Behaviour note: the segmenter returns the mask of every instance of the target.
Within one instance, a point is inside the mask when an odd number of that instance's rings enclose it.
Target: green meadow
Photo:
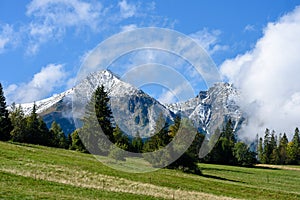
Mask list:
[[[286,166],[274,168],[271,166],[260,166],[249,168],[230,166],[206,164],[199,163],[203,175],[199,175],[187,174],[177,170],[163,169],[149,173],[127,173],[115,170],[104,165],[97,160],[92,155],[68,150],[32,145],[10,143],[0,142],[0,199],[265,199],[300,199],[300,166]],[[131,163],[139,163],[138,159],[132,159]]]

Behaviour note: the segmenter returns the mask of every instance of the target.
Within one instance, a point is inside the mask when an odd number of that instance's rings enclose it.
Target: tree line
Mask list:
[[[36,107],[35,103],[29,116],[25,116],[22,108],[13,104],[10,112],[6,109],[6,104],[1,83],[0,84],[0,140],[6,141],[9,140],[16,142],[36,144],[75,150],[83,152],[109,156],[117,161],[126,159],[126,152],[143,153],[152,152],[152,154],[143,154],[144,158],[154,167],[166,166],[170,160],[171,157],[178,154],[185,144],[167,145],[174,140],[175,136],[180,137],[183,142],[189,140],[189,136],[193,134],[195,130],[191,121],[187,119],[176,116],[173,124],[167,123],[162,114],[157,118],[154,135],[148,139],[142,139],[137,131],[134,138],[128,137],[114,121],[110,107],[108,94],[105,90],[103,85],[97,87],[92,96],[91,100],[86,106],[86,112],[82,120],[83,126],[72,133],[66,136],[59,125],[54,121],[49,129],[48,129],[42,118],[37,115]],[[276,138],[274,130],[271,134],[267,128],[264,139],[260,138],[257,142],[257,152],[251,151],[248,145],[238,139],[233,128],[232,122],[229,118],[222,130],[217,129],[214,135],[220,135],[220,137],[210,153],[205,158],[199,159],[198,153],[200,148],[204,141],[204,135],[198,131],[195,136],[188,149],[175,161],[168,165],[169,168],[174,168],[193,173],[201,173],[196,163],[200,162],[246,166],[250,166],[258,162],[272,164],[299,164],[300,150],[299,130],[296,128],[293,139],[289,142],[285,134]],[[213,139],[209,141],[205,141],[209,146]],[[99,131],[99,124],[101,128]]]
[[[271,131],[267,128],[265,131],[264,138],[260,137],[258,140],[257,153],[259,162],[263,163],[264,164],[300,164],[300,145],[299,130],[300,129],[296,128],[292,139],[289,143],[289,141],[285,133],[283,135],[279,133],[279,136],[277,136],[275,131],[269,132]]]
[[[250,150],[249,146],[245,143],[241,141],[238,141],[238,137],[235,134],[235,130],[234,132],[232,121],[229,119],[221,132],[219,128],[215,131],[215,135],[220,135],[220,137],[217,142],[214,146],[211,151],[205,158],[201,159],[202,162],[208,163],[221,164],[234,165],[247,166],[251,166],[256,163],[256,154],[254,151]],[[207,144],[210,145],[210,143]]]
[[[13,103],[9,112],[7,108],[6,101],[1,83],[0,84],[0,141],[10,141],[22,143],[36,144],[41,145],[53,147],[64,148],[69,148],[72,144],[72,139],[70,134],[69,137],[66,137],[59,124],[54,121],[49,129],[41,117],[37,115],[36,105],[34,102],[33,108],[30,114],[26,117],[21,106],[17,106]]]
[[[170,160],[171,154],[176,154],[177,149],[173,146],[166,150],[157,154],[157,150],[163,149],[170,143],[177,133],[180,126],[184,129],[185,135],[189,136],[188,132],[192,130],[192,125],[186,122],[182,124],[180,117],[177,116],[173,125],[168,124],[165,120],[162,114],[157,119],[154,134],[151,138],[143,140],[137,132],[135,137],[129,138],[114,121],[110,107],[108,94],[102,85],[95,90],[92,96],[91,100],[86,107],[86,112],[83,118],[83,126],[72,134],[72,140],[78,142],[73,142],[74,145],[70,148],[75,148],[82,151],[88,151],[92,153],[111,157],[117,160],[125,160],[126,158],[127,152],[141,153],[152,152],[152,156],[148,154],[144,157],[152,166],[157,167],[166,166]],[[201,173],[197,166],[197,153],[196,146],[201,143],[203,136],[198,133],[196,138],[199,140],[197,145],[195,141],[192,145],[179,159],[167,167],[172,168],[178,168],[195,173]],[[100,124],[101,130],[98,128]],[[142,154],[135,154],[138,156]],[[78,137],[79,134],[82,137]],[[192,151],[193,147],[195,151]]]
[[[155,135],[147,140],[143,140],[138,132],[134,138],[130,138],[120,129],[118,125],[114,125],[112,114],[110,107],[108,94],[102,85],[98,87],[92,95],[91,102],[87,104],[85,116],[82,118],[83,126],[67,136],[64,133],[59,125],[54,121],[49,129],[43,120],[37,113],[36,103],[34,104],[31,113],[26,117],[21,106],[12,105],[10,112],[8,111],[1,83],[0,84],[0,140],[42,145],[53,147],[64,148],[89,153],[89,152],[97,154],[110,156],[116,160],[126,160],[126,151],[137,153],[154,152],[166,146],[175,136],[179,128],[181,120],[178,116],[175,120],[175,123],[171,126],[165,122],[162,115],[158,117],[155,130]],[[203,139],[203,135],[197,133],[198,142],[194,142],[192,146],[176,161],[168,167],[177,168],[195,173],[201,173],[196,165],[197,161],[197,148]],[[149,161],[153,166],[158,167],[165,164],[168,161],[163,159],[157,161],[154,157],[144,158]],[[191,130],[191,125],[186,122],[182,125],[185,133]],[[169,155],[164,155],[169,157],[171,152],[165,152]],[[91,119],[96,115],[96,121]],[[102,130],[98,129],[99,123]],[[103,139],[107,136],[108,140]],[[114,148],[114,145],[120,148]],[[176,152],[176,149],[171,150]]]

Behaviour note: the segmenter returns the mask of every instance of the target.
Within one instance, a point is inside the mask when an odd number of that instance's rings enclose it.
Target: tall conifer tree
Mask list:
[[[3,91],[2,85],[0,82],[0,140],[5,141],[6,141],[10,139],[10,133],[12,129],[11,120],[10,122],[9,114],[7,108],[5,97]]]

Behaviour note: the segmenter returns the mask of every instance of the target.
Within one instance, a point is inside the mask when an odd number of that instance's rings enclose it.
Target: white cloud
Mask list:
[[[7,47],[12,45],[14,44],[16,39],[15,36],[13,29],[13,27],[7,24],[1,25],[0,23],[0,54],[4,52],[7,48]]]
[[[63,65],[50,64],[40,70],[42,71],[35,74],[30,82],[26,83],[22,83],[17,85],[15,84],[9,85],[5,90],[5,94],[7,95],[8,103],[16,102],[17,103],[24,103],[36,101],[46,97],[52,93],[55,89],[64,85],[65,85],[65,80],[68,74],[63,70]]]
[[[120,14],[121,18],[125,18],[124,19],[132,17],[135,15],[136,15],[137,9],[136,5],[127,3],[127,1],[125,0],[123,0],[118,4],[120,8]]]
[[[253,25],[248,24],[246,27],[245,25],[244,32],[248,32],[255,31],[255,26]]]
[[[68,35],[73,34],[78,37],[87,36],[84,38],[90,38],[91,34],[96,34],[101,32],[105,32],[110,34],[115,33],[120,30],[131,30],[137,27],[153,26],[164,27],[172,27],[174,22],[163,16],[157,16],[154,12],[155,6],[155,2],[145,2],[139,1],[133,4],[125,0],[114,2],[101,2],[93,0],[32,0],[26,7],[27,22],[10,25],[0,25],[0,53],[12,45],[14,46],[24,43],[25,51],[26,55],[34,55],[38,53],[42,45],[52,42],[60,42]],[[139,19],[134,22],[135,24],[125,22],[128,18]]]
[[[121,32],[128,31],[130,31],[138,28],[139,27],[135,24],[130,24],[128,25],[122,26],[121,28]]]
[[[247,125],[242,131],[245,137],[254,137],[256,133],[262,133],[266,127],[273,129],[279,132],[286,132],[291,136],[296,126],[300,126],[300,99],[299,101],[300,87],[299,75],[300,73],[300,43],[299,39],[300,31],[300,6],[293,11],[280,18],[277,22],[268,24],[264,31],[264,35],[256,44],[254,49],[233,59],[225,61],[221,67],[221,73],[242,90],[244,98],[241,105],[248,113],[250,117]]]
[[[32,21],[28,26],[27,30],[30,40],[29,46],[27,52],[27,53],[31,54],[35,54],[39,49],[40,45],[47,42],[47,41],[55,39],[59,40],[65,33],[68,28],[74,28],[78,31],[87,28],[93,31],[98,31],[100,23],[105,12],[105,10],[99,2],[95,2],[91,3],[78,0],[46,0],[42,1],[38,0],[34,0],[27,6],[27,10],[26,12],[27,16],[32,17]]]
[[[211,55],[218,51],[224,51],[228,49],[228,46],[226,45],[222,45],[218,44],[220,35],[221,35],[221,31],[219,30],[214,30],[210,31],[206,28],[204,28],[204,29],[191,34],[189,36],[192,38],[202,47]]]
[[[25,13],[29,16],[33,16],[37,20],[43,22],[40,24],[53,25],[59,25],[62,29],[69,26],[84,27],[88,27],[92,29],[97,29],[98,21],[100,17],[103,10],[102,5],[98,2],[89,3],[79,0],[47,0],[43,1],[37,0],[33,0],[27,7],[27,12]]]
[[[173,103],[178,102],[179,98],[180,99],[179,97],[183,91],[187,88],[187,85],[185,84],[181,84],[183,85],[179,85],[173,90],[166,90],[164,89],[161,95],[158,99],[158,101],[164,104],[169,104]]]

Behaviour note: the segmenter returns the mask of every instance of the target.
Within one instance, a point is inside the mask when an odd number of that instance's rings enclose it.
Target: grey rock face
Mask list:
[[[181,116],[190,118],[194,124],[201,132],[205,132],[209,134],[214,132],[216,128],[222,128],[224,121],[231,118],[235,124],[236,129],[244,120],[243,114],[240,110],[237,103],[239,98],[239,93],[233,86],[227,83],[218,83],[208,90],[200,92],[196,97],[187,101],[168,105],[164,105],[159,102],[142,91],[129,84],[122,81],[115,75],[109,71],[103,71],[91,74],[76,86],[68,91],[41,101],[36,102],[38,112],[43,118],[49,127],[53,121],[57,121],[62,127],[65,133],[70,133],[76,129],[73,118],[82,112],[84,107],[91,95],[98,85],[103,84],[109,95],[111,107],[115,121],[124,132],[134,137],[138,131],[142,137],[149,137],[154,133],[155,123],[161,113],[168,122],[172,122],[176,114],[180,114]],[[21,104],[26,114],[30,114],[34,103],[29,104]],[[72,98],[76,100],[72,108]]]
[[[222,128],[224,121],[231,119],[235,125],[235,129],[239,128],[239,124],[240,124],[244,121],[244,117],[238,105],[239,97],[240,96],[237,90],[231,85],[227,83],[217,83],[207,91],[201,91],[196,97],[184,102],[173,104],[167,106],[171,111],[175,113],[179,113],[184,116],[189,118],[193,121],[195,126],[200,130],[198,131],[206,132],[210,134],[214,132],[217,128]]]

